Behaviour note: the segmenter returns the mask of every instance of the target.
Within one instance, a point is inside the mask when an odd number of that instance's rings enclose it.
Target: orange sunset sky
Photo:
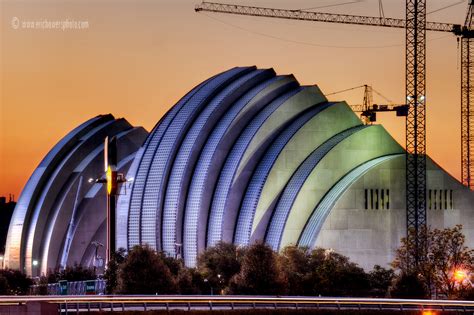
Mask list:
[[[316,84],[326,93],[365,84],[372,84],[374,88],[395,102],[404,102],[405,69],[404,30],[269,19],[262,18],[194,13],[194,7],[199,1],[177,0],[123,0],[119,1],[103,0],[24,1],[0,0],[1,21],[0,36],[0,196],[12,193],[17,196],[36,166],[55,143],[78,124],[98,114],[113,113],[149,130],[174,103],[194,86],[212,75],[238,65],[256,65],[260,67],[272,67],[280,74],[293,73],[302,84]],[[458,178],[460,174],[460,84],[459,53],[455,36],[447,33],[429,33],[427,47],[427,96],[428,154],[450,173]],[[351,1],[321,0],[247,0],[233,3],[296,9],[325,6]],[[365,0],[346,5],[321,8],[320,11],[378,16],[378,0]],[[83,29],[26,29],[14,23],[28,21],[62,21],[67,19],[87,22],[88,27]],[[462,24],[464,20],[468,1],[428,15],[428,20]],[[404,120],[390,113],[379,115],[379,120],[402,145],[405,141]],[[404,18],[405,0],[383,0],[386,17]],[[346,100],[352,104],[361,103],[363,90],[333,96],[330,100]],[[428,0],[428,12],[460,1],[454,0]],[[375,95],[375,103],[384,101]]]

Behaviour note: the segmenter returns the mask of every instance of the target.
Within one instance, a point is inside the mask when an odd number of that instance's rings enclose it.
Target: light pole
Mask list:
[[[116,232],[116,201],[118,193],[118,185],[127,181],[124,174],[117,172],[118,157],[117,156],[117,141],[116,137],[112,137],[109,141],[109,137],[106,137],[104,143],[104,162],[105,178],[101,178],[94,181],[98,183],[105,183],[107,188],[107,213],[106,211],[107,229],[106,254],[106,259],[105,266],[107,266],[116,250],[116,242],[115,238]]]
[[[38,264],[39,266],[39,261],[37,260],[33,260],[32,263],[33,268],[32,269],[32,276],[37,277],[38,277],[37,270]]]
[[[210,288],[210,294],[212,297],[213,293],[213,288],[211,282],[208,282],[210,281],[206,278],[205,280],[204,278],[204,282],[209,284]]]
[[[175,259],[180,259],[182,258],[181,251],[182,247],[182,243],[175,243]]]
[[[221,274],[218,274],[217,277],[218,277],[219,293],[221,295],[223,295],[223,280],[225,279],[223,279]]]
[[[94,273],[96,273],[96,269],[102,265],[103,261],[101,257],[98,254],[99,247],[103,247],[104,245],[101,243],[97,241],[94,241],[90,243],[94,246],[95,246],[94,264]]]

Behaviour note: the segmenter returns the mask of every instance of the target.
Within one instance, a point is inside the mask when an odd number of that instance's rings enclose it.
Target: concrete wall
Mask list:
[[[370,270],[376,264],[386,267],[393,261],[395,252],[400,244],[400,239],[406,235],[405,184],[405,158],[403,155],[375,167],[360,178],[345,192],[337,202],[325,222],[315,245],[319,247],[330,248],[349,257],[365,269]],[[457,224],[463,224],[468,246],[474,249],[474,194],[430,160],[428,160],[428,189],[442,189],[453,190],[454,202],[454,209],[427,210],[428,224],[434,228],[452,227]],[[390,209],[365,209],[365,189],[390,189]]]

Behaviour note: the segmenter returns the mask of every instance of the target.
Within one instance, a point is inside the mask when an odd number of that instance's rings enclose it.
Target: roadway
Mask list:
[[[82,311],[163,310],[179,309],[184,310],[218,310],[262,308],[281,309],[326,309],[347,310],[351,309],[372,310],[422,310],[445,311],[474,312],[474,301],[426,300],[386,299],[358,298],[297,297],[246,296],[130,296],[124,295],[102,296],[88,295],[90,296],[0,296],[0,305],[23,305],[30,302],[46,302],[56,304],[61,312]]]

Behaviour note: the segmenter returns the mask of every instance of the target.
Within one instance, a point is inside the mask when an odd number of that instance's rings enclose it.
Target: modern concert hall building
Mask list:
[[[103,176],[103,141],[106,136],[118,138],[119,170],[129,180],[121,186],[117,204],[116,239],[117,247],[129,249],[136,245],[145,244],[174,256],[181,256],[187,266],[195,266],[198,253],[220,241],[244,245],[263,240],[277,251],[290,244],[302,246],[332,248],[368,270],[376,264],[387,266],[393,259],[401,238],[406,235],[405,184],[405,151],[381,125],[364,125],[345,102],[329,102],[317,86],[301,86],[292,75],[276,75],[272,69],[258,69],[254,67],[237,67],[211,77],[194,88],[166,113],[149,134],[142,127],[133,127],[124,119],[116,119],[111,115],[98,116],[82,124],[59,141],[43,160],[27,182],[19,199],[9,229],[5,257],[6,267],[24,269],[28,274],[39,275],[57,267],[77,263],[87,266],[96,265],[98,256],[104,257],[106,200],[104,186],[88,179]],[[428,157],[427,172],[427,216],[429,226],[440,228],[462,224],[468,247],[474,248],[474,194]]]

